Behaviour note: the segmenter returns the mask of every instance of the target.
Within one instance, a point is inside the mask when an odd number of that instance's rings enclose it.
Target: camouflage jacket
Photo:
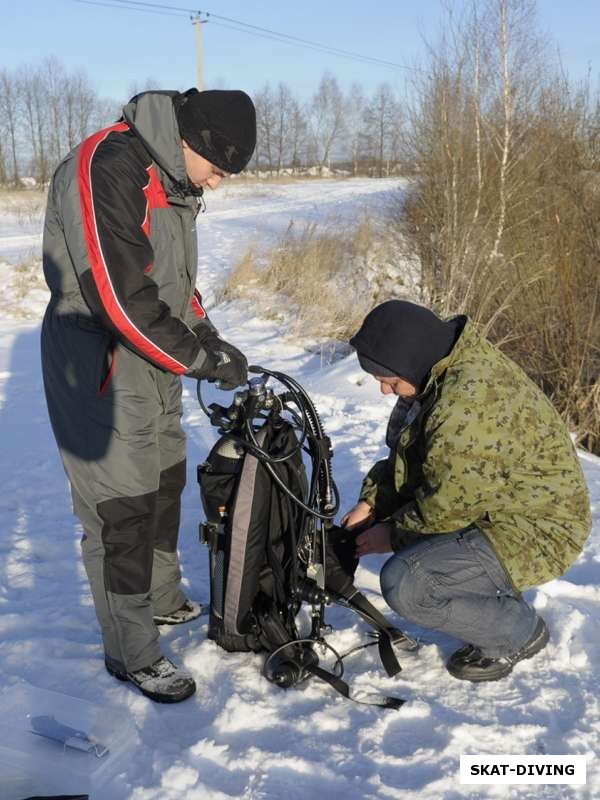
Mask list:
[[[591,530],[591,515],[586,484],[576,452],[564,423],[549,400],[515,363],[478,333],[469,320],[450,354],[434,366],[417,414],[409,414],[388,459],[376,463],[363,482],[361,498],[375,509],[377,519],[395,522],[394,550],[409,544],[414,534],[450,533],[475,525],[485,534],[516,588],[520,590],[551,580],[565,572],[577,558]]]

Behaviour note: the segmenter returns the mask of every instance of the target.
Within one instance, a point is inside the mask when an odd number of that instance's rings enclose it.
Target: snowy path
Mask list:
[[[410,700],[398,713],[352,705],[315,681],[285,693],[260,678],[261,657],[226,653],[206,639],[206,620],[162,632],[165,651],[184,663],[197,680],[198,694],[178,707],[155,706],[104,671],[99,635],[77,543],[81,533],[71,513],[67,485],[47,420],[39,369],[39,322],[0,321],[0,606],[0,703],[24,682],[124,711],[136,725],[139,739],[111,779],[91,793],[93,800],[221,800],[225,798],[305,800],[320,795],[339,799],[392,798],[428,800],[468,798],[592,798],[600,795],[600,773],[597,756],[600,727],[600,459],[581,455],[594,503],[595,530],[581,560],[562,578],[527,594],[549,623],[552,639],[545,652],[517,666],[512,677],[496,685],[478,686],[455,681],[445,672],[444,661],[457,641],[406,626],[423,637],[419,653],[402,655],[403,671],[397,680],[386,678],[371,647],[347,662],[348,677],[354,688],[399,695]],[[389,406],[352,357],[327,366],[319,356],[285,339],[281,325],[255,318],[247,303],[229,303],[211,309],[211,317],[225,335],[245,350],[251,360],[292,373],[311,393],[335,446],[335,471],[345,509],[354,501],[362,473],[381,453]],[[232,186],[208,199],[208,212],[199,222],[200,287],[208,301],[250,240],[267,241],[283,232],[290,218],[312,220],[333,214],[349,219],[384,201],[397,182],[322,181],[266,187]],[[587,754],[588,786],[461,786],[457,777],[460,753]],[[194,470],[216,437],[194,401],[192,382],[185,383],[185,426],[189,433],[188,482],[183,501],[181,553],[188,594],[202,601],[208,598],[206,552],[196,543],[200,508]],[[342,610],[333,610],[331,644],[344,650],[364,640],[365,627]],[[361,565],[357,581],[383,611],[386,606],[377,594],[378,571],[385,557],[371,556]],[[76,790],[58,770],[29,794]],[[12,733],[0,715],[0,797]],[[8,259],[0,226],[0,261]],[[36,297],[36,308],[43,309],[43,298]],[[37,234],[28,226],[22,235]]]

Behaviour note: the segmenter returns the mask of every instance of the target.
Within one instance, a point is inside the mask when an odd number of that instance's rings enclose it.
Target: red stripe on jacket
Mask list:
[[[197,317],[200,319],[206,318],[206,313],[202,305],[202,298],[200,294],[196,288],[193,295],[191,303],[192,309]]]
[[[149,179],[147,185],[142,189],[146,198],[146,213],[145,218],[142,224],[142,228],[147,236],[150,237],[151,223],[151,210],[158,208],[168,208],[169,205],[166,193],[157,173],[153,164],[147,168]]]
[[[177,374],[184,374],[188,368],[165,352],[143,334],[129,317],[121,305],[113,286],[107,265],[104,258],[97,228],[93,199],[91,180],[91,166],[94,155],[99,145],[113,132],[122,132],[130,129],[126,123],[118,123],[92,135],[81,144],[79,153],[78,170],[78,181],[84,234],[93,277],[103,305],[114,327],[142,353],[164,368]],[[149,172],[149,186],[152,185],[152,176]]]

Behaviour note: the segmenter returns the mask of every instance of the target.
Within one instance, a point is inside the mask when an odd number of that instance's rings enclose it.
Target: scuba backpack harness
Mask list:
[[[261,374],[250,379],[247,390],[237,391],[229,408],[213,403],[207,408],[202,398],[201,381],[197,385],[198,402],[220,434],[206,461],[198,466],[198,479],[206,521],[200,524],[200,541],[209,548],[210,606],[208,637],[229,652],[267,651],[262,675],[282,688],[291,687],[314,675],[354,702],[397,709],[406,701],[393,697],[353,698],[345,680],[343,659],[362,648],[377,644],[382,663],[390,678],[402,670],[393,649],[416,650],[417,643],[394,626],[354,587],[354,573],[358,564],[354,540],[360,529],[347,530],[332,523],[339,508],[339,494],[332,476],[332,448],[315,407],[303,388],[292,377],[260,367],[250,367],[250,372]],[[352,610],[372,627],[371,641],[340,655],[323,637],[332,628],[325,623],[325,606],[333,602]],[[311,627],[309,634],[300,635],[296,618],[304,602],[310,606]],[[331,671],[320,666],[316,649],[333,654],[335,661]],[[285,389],[277,393],[267,384],[271,378]]]

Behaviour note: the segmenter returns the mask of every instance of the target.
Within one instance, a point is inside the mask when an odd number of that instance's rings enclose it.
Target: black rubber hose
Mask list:
[[[245,429],[251,441],[249,441],[230,433],[229,437],[257,458],[264,466],[278,486],[301,508],[307,513],[324,521],[331,521],[335,516],[339,508],[339,493],[335,484],[331,479],[329,459],[321,459],[320,452],[315,452],[314,439],[322,439],[323,435],[322,425],[315,408],[302,386],[289,376],[257,366],[249,366],[249,372],[260,373],[273,377],[285,386],[290,392],[302,415],[303,425],[302,438],[289,454],[282,457],[274,458],[260,447],[248,419],[245,420]],[[328,487],[333,486],[335,500],[334,507],[327,511],[318,510],[305,503],[292,492],[277,474],[272,465],[287,460],[301,449],[307,438],[313,449],[312,459],[314,472],[311,476],[311,495],[314,491],[315,485],[313,478],[318,480],[324,464],[327,464],[325,479]],[[200,406],[207,416],[211,416],[202,399],[200,381],[197,382],[197,394]],[[314,502],[314,497],[309,497],[309,503]]]
[[[245,439],[230,432],[227,433],[233,441],[252,453],[255,457],[275,463],[286,461],[298,453],[303,446],[308,436],[308,434],[305,415],[303,416],[299,440],[289,452],[275,458],[265,451],[260,448],[251,428],[251,424],[245,418],[244,425],[249,432],[251,441],[249,442]],[[206,406],[203,400],[201,388],[201,380],[198,379],[196,389],[197,399],[202,410],[209,419],[212,417],[210,411]],[[295,420],[297,425],[299,421]]]
[[[331,457],[327,457],[319,460],[319,466],[318,473],[321,493],[324,498],[329,498],[331,503],[334,496],[338,494],[337,487],[333,488],[334,484],[331,465]],[[314,438],[321,440],[324,438],[324,429],[319,415],[311,400],[303,389],[303,388],[296,384],[298,391],[302,393],[303,398],[306,403],[306,412]],[[289,380],[293,383],[296,383],[293,378]]]
[[[329,455],[326,459],[319,459],[317,474],[319,481],[322,496],[329,499],[329,501],[335,509],[334,516],[339,509],[339,491],[332,477],[331,458]],[[284,378],[293,386],[302,397],[306,404],[305,412],[308,418],[311,430],[315,439],[323,440],[324,434],[324,429],[319,415],[311,399],[303,388],[294,379],[289,376],[284,376],[280,373],[274,373],[275,377],[282,382]]]
[[[265,461],[263,465],[280,488],[300,507],[309,514],[325,521],[330,521],[334,519],[338,509],[334,509],[329,513],[323,513],[312,508],[297,498],[286,485],[278,476],[269,462]]]

